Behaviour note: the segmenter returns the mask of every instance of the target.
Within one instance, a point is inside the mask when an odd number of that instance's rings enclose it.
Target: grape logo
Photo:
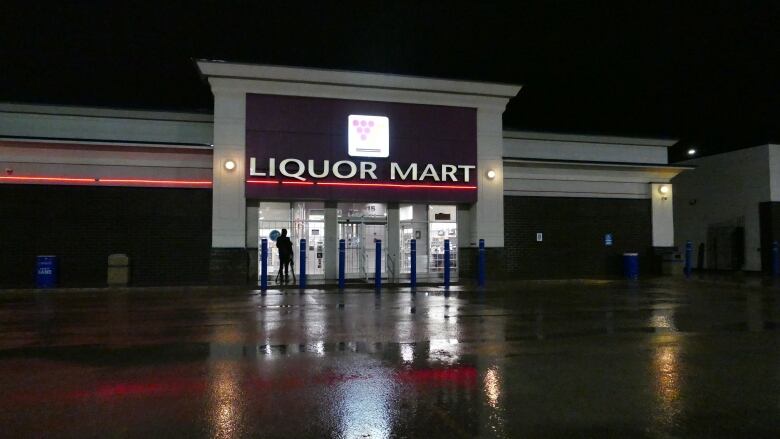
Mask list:
[[[389,157],[389,118],[381,116],[353,115],[348,115],[348,152],[350,156],[357,157]]]

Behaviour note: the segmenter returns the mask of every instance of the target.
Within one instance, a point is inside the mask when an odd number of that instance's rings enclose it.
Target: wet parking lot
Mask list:
[[[0,423],[3,437],[307,437],[363,438],[428,437],[777,437],[780,433],[780,288],[753,288],[669,279],[632,284],[614,282],[506,284],[483,292],[456,288],[448,294],[440,289],[394,290],[305,291],[258,291],[213,288],[106,290],[43,292],[0,292]]]

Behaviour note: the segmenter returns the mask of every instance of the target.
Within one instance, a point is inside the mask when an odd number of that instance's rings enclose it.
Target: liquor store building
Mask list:
[[[452,276],[474,277],[478,239],[485,239],[489,276],[539,278],[617,276],[620,272],[619,256],[626,251],[638,252],[648,270],[653,271],[659,253],[674,246],[671,178],[686,168],[667,165],[668,140],[578,136],[504,130],[501,118],[507,103],[518,94],[521,86],[366,73],[257,65],[201,60],[196,65],[214,95],[214,114],[198,114],[0,103],[0,229],[5,244],[0,249],[0,287],[31,285],[35,255],[50,254],[59,256],[61,286],[104,285],[108,254],[127,254],[131,262],[131,285],[250,284],[257,282],[259,242],[266,238],[272,250],[268,261],[272,272],[279,264],[272,244],[281,229],[288,229],[298,251],[304,251],[309,282],[330,282],[338,275],[338,240],[345,240],[345,273],[351,279],[374,277],[375,243],[381,241],[381,275],[391,282],[405,282],[414,263],[420,280],[436,281],[444,272],[444,242],[449,239]],[[411,260],[410,241],[417,240],[416,260]]]

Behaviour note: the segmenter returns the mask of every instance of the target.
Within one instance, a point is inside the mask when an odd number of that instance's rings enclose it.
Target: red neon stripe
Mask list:
[[[157,184],[172,184],[195,185],[210,185],[213,184],[209,181],[197,181],[175,180],[157,180],[135,179],[100,179],[99,182],[104,183],[134,183]]]
[[[473,190],[478,188],[476,186],[466,185],[441,185],[419,184],[402,184],[380,183],[357,183],[335,182],[318,182],[317,185],[328,186],[359,187],[391,188],[414,189],[443,189],[466,190]]]
[[[276,180],[245,180],[249,184],[274,184],[297,185],[304,185],[309,186],[313,185],[324,186],[353,187],[384,188],[415,189],[436,189],[459,190],[476,190],[478,186],[470,185],[455,185],[413,184],[387,183],[360,183],[338,182],[320,182],[304,181],[284,180],[280,181]]]
[[[34,181],[57,182],[77,182],[90,183],[94,183],[97,181],[95,179],[83,178],[54,177],[15,177],[1,176],[0,180],[17,181]]]
[[[27,181],[50,182],[75,183],[90,183],[94,184],[105,183],[127,183],[150,184],[190,185],[211,185],[212,181],[192,180],[164,180],[142,179],[110,179],[88,178],[52,177],[13,176],[0,176],[0,180],[11,181]]]
[[[194,185],[210,185],[213,183],[210,181],[200,181],[178,180],[160,180],[138,179],[99,179],[99,182],[104,183],[140,183],[163,184],[171,184]]]
[[[302,181],[283,181],[280,183],[284,184],[297,185],[312,185],[316,184],[314,182]]]

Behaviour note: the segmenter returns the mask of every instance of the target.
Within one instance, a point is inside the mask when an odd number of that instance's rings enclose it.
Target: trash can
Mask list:
[[[40,255],[36,257],[36,273],[35,282],[36,288],[54,288],[57,286],[58,268],[58,261],[56,256],[50,255]]]
[[[638,253],[623,253],[623,268],[624,276],[629,279],[638,279],[639,275],[639,257]]]
[[[681,254],[676,252],[669,253],[665,253],[662,257],[662,274],[667,275],[682,275],[684,270],[684,261]]]
[[[126,286],[129,281],[129,257],[125,254],[111,254],[108,258],[108,267],[107,282],[109,286]]]

